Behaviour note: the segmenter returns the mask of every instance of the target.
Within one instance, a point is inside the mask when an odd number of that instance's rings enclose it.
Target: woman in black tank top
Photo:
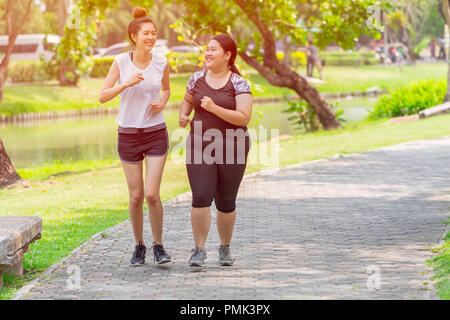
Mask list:
[[[214,199],[217,211],[217,226],[220,238],[219,253],[219,265],[232,265],[235,260],[231,258],[230,249],[230,244],[236,218],[236,199],[239,187],[245,171],[247,158],[251,143],[247,130],[247,125],[251,119],[252,103],[250,87],[247,81],[242,78],[235,65],[236,51],[236,44],[232,38],[223,34],[214,37],[208,44],[205,55],[205,60],[207,69],[194,73],[189,80],[186,93],[180,107],[180,126],[184,127],[190,122],[191,131],[186,141],[187,147],[186,167],[193,197],[191,215],[191,220],[195,244],[189,263],[192,266],[202,266],[206,261],[205,243],[210,227],[210,207]],[[191,122],[189,116],[194,108],[195,113]]]

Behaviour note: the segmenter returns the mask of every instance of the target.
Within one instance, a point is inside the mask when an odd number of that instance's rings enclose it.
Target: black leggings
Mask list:
[[[222,164],[218,160],[210,164],[205,163],[203,157],[200,163],[195,163],[193,155],[194,151],[193,134],[190,134],[187,139],[186,165],[189,181],[193,196],[192,207],[197,208],[210,207],[214,199],[216,208],[223,213],[229,213],[234,211],[236,207],[236,199],[239,187],[242,180],[247,163],[247,158],[251,143],[248,134],[245,139],[245,156],[244,163],[238,160],[237,149],[237,143],[234,144],[234,158],[231,164],[227,163],[226,158],[226,154],[230,149],[226,147],[227,143],[224,143],[223,156],[224,160]],[[201,151],[203,152],[207,146],[212,142],[210,141],[203,141]]]

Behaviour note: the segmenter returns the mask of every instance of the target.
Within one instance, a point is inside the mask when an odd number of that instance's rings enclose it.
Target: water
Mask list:
[[[14,126],[10,124],[0,126],[0,136],[13,163],[16,168],[22,168],[49,163],[57,159],[61,161],[96,160],[117,158],[117,125],[115,121],[115,116],[103,117],[86,117],[75,119],[61,119],[45,121],[38,123],[24,123]],[[260,126],[269,130],[270,139],[270,129],[279,129],[279,135],[291,135],[296,133],[291,122],[288,121],[289,114],[280,112],[288,107],[284,103],[272,103],[268,104],[256,104],[249,127],[256,129]],[[376,101],[376,98],[359,98],[350,100],[332,101],[335,106],[344,110],[343,118],[349,122],[362,120]],[[164,115],[168,128],[171,147],[181,142],[180,138],[176,139],[172,133],[178,128],[178,112],[174,110],[164,110]]]

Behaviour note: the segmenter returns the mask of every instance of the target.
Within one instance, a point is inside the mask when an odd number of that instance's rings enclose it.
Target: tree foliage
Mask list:
[[[103,14],[107,8],[113,7],[118,5],[119,0],[77,0],[73,2],[72,10],[69,14],[68,21],[64,27],[64,33],[60,42],[55,50],[56,52],[51,61],[44,64],[52,75],[59,75],[60,85],[68,85],[75,86],[81,77],[90,73],[92,66],[91,58],[97,35],[97,23],[100,19],[105,18]],[[60,73],[62,67],[65,74],[62,77]]]
[[[392,33],[393,41],[401,41],[406,44],[415,57],[418,57],[418,51],[423,48],[423,42],[432,37],[437,37],[443,34],[444,28],[444,19],[440,18],[438,8],[439,0],[395,0],[390,2],[394,9],[392,12],[388,13],[388,28]]]

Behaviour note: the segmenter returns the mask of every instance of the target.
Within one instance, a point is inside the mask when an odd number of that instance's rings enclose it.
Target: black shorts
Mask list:
[[[214,199],[217,210],[224,213],[229,213],[234,211],[236,207],[236,200],[240,184],[244,175],[247,163],[247,159],[251,144],[250,136],[246,136],[245,143],[243,161],[239,161],[243,158],[237,156],[238,149],[236,144],[230,148],[224,146],[223,155],[223,160],[226,160],[226,155],[232,148],[234,155],[233,160],[228,163],[225,161],[218,161],[221,163],[205,163],[202,158],[201,164],[193,160],[195,150],[192,132],[187,138],[186,164],[188,176],[193,198],[192,203],[192,207],[197,208],[210,207]],[[201,152],[205,151],[210,142],[202,141]]]
[[[126,133],[118,132],[118,152],[120,160],[125,162],[136,163],[141,162],[146,157],[155,157],[164,156],[169,151],[169,144],[167,128],[159,129],[154,131],[146,132],[145,133],[143,128],[137,130],[137,133]]]

